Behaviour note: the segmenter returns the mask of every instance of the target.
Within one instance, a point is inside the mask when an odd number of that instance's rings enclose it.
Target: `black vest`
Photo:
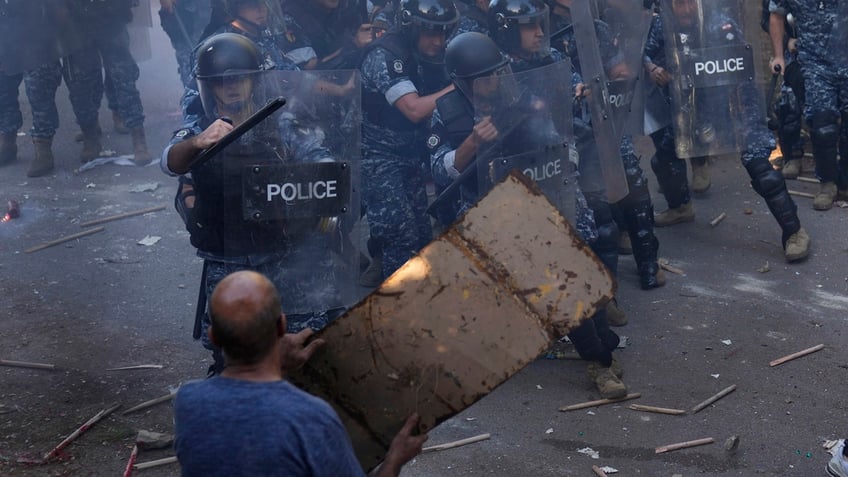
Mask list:
[[[456,89],[435,100],[441,120],[448,132],[448,141],[451,146],[455,148],[459,146],[472,132],[474,124],[474,112],[471,104],[460,91]]]
[[[388,103],[384,95],[378,91],[363,89],[362,100],[364,118],[370,123],[379,126],[398,132],[410,132],[418,130],[421,126],[412,122],[398,109]],[[365,56],[378,46],[386,50],[398,60],[402,61],[410,79],[417,88],[422,83],[419,73],[418,61],[410,50],[401,34],[397,31],[390,31],[371,44],[367,49]],[[393,65],[387,63],[386,68],[392,71]]]

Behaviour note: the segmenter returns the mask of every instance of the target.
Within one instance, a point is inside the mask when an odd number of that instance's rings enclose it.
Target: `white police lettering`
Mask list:
[[[720,73],[743,71],[745,70],[743,58],[739,57],[737,58],[730,58],[719,60],[711,60],[695,63],[695,71],[696,77],[702,73],[709,75]]]
[[[297,201],[329,199],[338,197],[337,188],[338,184],[336,180],[319,181],[304,183],[297,183],[267,184],[266,189],[266,200],[269,202],[273,201],[274,197],[278,196],[287,202]]]
[[[561,161],[559,159],[555,161],[525,169],[523,173],[535,181],[539,182],[562,174]]]
[[[609,102],[613,107],[618,108],[624,107],[629,105],[632,100],[633,92],[628,92],[630,93],[612,94],[609,98]]]

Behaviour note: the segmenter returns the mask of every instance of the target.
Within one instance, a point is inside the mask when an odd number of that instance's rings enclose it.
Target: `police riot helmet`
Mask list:
[[[236,33],[221,33],[206,39],[198,48],[195,74],[202,103],[206,114],[212,116],[224,106],[216,98],[214,89],[246,79],[251,79],[264,69],[264,62],[259,47],[247,37]],[[238,107],[243,106],[238,104],[232,104],[228,107]]]
[[[522,46],[521,29],[522,25],[534,25],[540,28],[544,36],[539,52],[532,52],[546,54],[550,44],[549,32],[549,9],[544,0],[491,0],[487,14],[487,21],[490,35],[501,49],[512,54],[521,54]]]
[[[452,35],[458,24],[460,16],[457,7],[452,0],[401,0],[397,12],[397,22],[413,51],[416,51],[418,38],[421,32],[425,30],[443,32],[446,40]]]
[[[486,35],[476,32],[466,32],[455,37],[447,45],[445,56],[446,69],[457,88],[469,99],[473,99],[473,81],[478,78],[498,73],[502,70],[509,68],[509,60],[501,52],[497,45]]]

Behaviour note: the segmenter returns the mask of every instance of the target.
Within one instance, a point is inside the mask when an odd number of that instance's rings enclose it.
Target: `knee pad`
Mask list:
[[[810,124],[810,138],[814,145],[818,147],[826,147],[835,145],[838,141],[839,129],[838,121],[840,116],[834,111],[823,111],[812,114]]]
[[[754,165],[748,169],[752,186],[759,195],[766,199],[777,195],[785,189],[785,181],[781,173],[773,169],[766,159],[761,161],[751,161]]]

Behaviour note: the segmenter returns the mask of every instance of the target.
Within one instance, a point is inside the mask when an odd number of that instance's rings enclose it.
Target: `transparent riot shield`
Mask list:
[[[756,58],[755,49],[746,39],[746,31],[755,34],[759,31],[758,18],[745,18],[742,1],[717,2],[694,0],[662,0],[661,7],[669,72],[672,76],[670,87],[677,154],[684,158],[720,155],[745,150],[753,131],[765,124],[764,89],[760,80],[766,76],[756,71],[766,63]]]
[[[150,0],[134,0],[132,11],[132,21],[128,26],[128,31],[130,38],[130,47],[134,60],[138,62],[146,61],[152,58],[152,51],[150,35],[153,25],[151,5]]]
[[[201,83],[201,95],[205,110],[231,121],[236,128],[272,98],[285,97],[286,105],[257,124],[205,163],[191,169],[200,217],[210,222],[216,232],[210,241],[224,261],[246,264],[267,275],[278,287],[291,332],[309,326],[319,330],[361,297],[357,284],[360,251],[353,245],[361,241],[352,237],[355,222],[360,219],[359,176],[359,78],[357,72],[342,72],[351,78],[346,89],[332,88],[332,94],[327,94],[326,85],[334,79],[324,74],[295,71],[264,71],[232,74],[211,84]]]
[[[572,142],[571,71],[569,62],[558,62],[547,66],[519,73],[512,73],[475,79],[473,86],[473,99],[476,121],[490,120],[498,132],[496,139],[483,146],[477,153],[478,192],[482,195],[514,168],[533,179],[563,215],[573,223],[576,212],[574,166],[570,160],[568,148]]]
[[[612,87],[609,78],[623,79],[636,78],[636,72],[627,71],[628,67],[625,62],[621,61],[622,55],[614,45],[611,32],[606,24],[597,20],[591,0],[575,0],[570,8],[582,75],[589,94],[585,99],[591,116],[591,125],[598,151],[601,169],[606,187],[606,194],[609,202],[616,202],[628,195],[628,187],[620,150],[621,139],[623,135],[623,123],[632,102],[632,85],[619,86]],[[614,99],[613,95],[621,95],[621,99]],[[618,108],[613,107],[615,103],[620,103]]]
[[[29,1],[0,2],[0,72],[9,75],[17,74],[32,70],[57,60],[62,56],[81,48],[83,43],[81,33],[76,27],[64,2],[50,0],[41,2]]]

